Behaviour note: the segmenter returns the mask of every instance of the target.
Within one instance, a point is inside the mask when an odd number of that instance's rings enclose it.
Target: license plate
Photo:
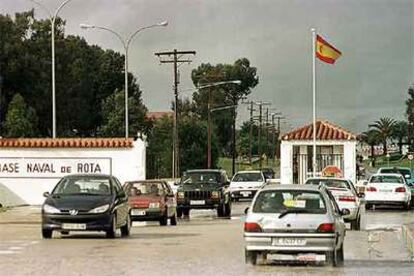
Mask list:
[[[190,205],[205,205],[205,200],[190,200]]]
[[[63,223],[62,225],[62,229],[67,230],[86,230],[86,224],[81,224],[67,223]]]
[[[251,192],[240,192],[240,194],[244,197],[249,197],[251,194]]]
[[[295,258],[299,261],[308,262],[325,261],[325,255],[311,254],[298,254],[297,258]]]
[[[301,246],[306,245],[306,241],[305,239],[293,238],[273,238],[272,245],[279,246]]]
[[[391,192],[394,190],[390,189],[380,189],[380,192]]]
[[[131,215],[134,216],[144,216],[146,215],[146,211],[145,210],[133,209],[131,211]]]

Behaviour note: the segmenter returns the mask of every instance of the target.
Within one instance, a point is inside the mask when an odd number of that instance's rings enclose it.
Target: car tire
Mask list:
[[[370,210],[372,207],[372,205],[368,203],[365,204],[365,209],[368,210]]]
[[[47,229],[42,229],[42,236],[44,239],[48,239],[52,238],[53,230]]]
[[[360,230],[360,216],[358,216],[355,220],[351,221],[351,230],[358,230],[356,231]]]
[[[253,251],[251,251],[245,250],[245,262],[246,264],[255,265],[257,264],[257,254],[258,256],[257,252]]]
[[[170,225],[172,226],[176,226],[177,224],[177,217],[175,213],[170,219]]]
[[[116,234],[116,215],[113,215],[112,221],[111,222],[111,226],[110,228],[106,230],[106,237],[109,238],[115,238]]]
[[[334,266],[342,266],[344,263],[344,252],[343,243],[340,248],[340,249],[337,250],[336,253],[335,261]]]
[[[411,209],[410,202],[406,202],[408,203],[404,203],[403,206],[404,210],[410,210]]]
[[[226,217],[231,217],[231,202],[227,202],[229,203],[225,204],[225,208],[224,215]]]
[[[186,209],[188,208],[182,210],[183,216],[188,218],[190,214],[190,209]]]
[[[225,204],[221,204],[217,209],[217,216],[219,217],[223,217],[225,212]]]
[[[121,236],[128,236],[130,235],[131,223],[131,219],[129,213],[127,216],[126,224],[120,228],[121,230]]]
[[[177,208],[176,211],[176,216],[177,218],[181,218],[183,214],[183,212],[181,208]]]
[[[166,213],[163,217],[161,217],[159,221],[161,227],[162,226],[166,226],[168,221],[168,218]]]

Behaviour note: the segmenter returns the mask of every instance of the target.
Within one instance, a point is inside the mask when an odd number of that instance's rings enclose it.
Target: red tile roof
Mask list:
[[[133,139],[131,138],[125,139],[127,138],[58,138],[54,139],[50,138],[0,138],[0,148],[129,148],[133,146]]]
[[[335,125],[327,121],[321,120],[316,121],[316,140],[356,140],[356,135],[345,129],[341,127]],[[282,140],[313,140],[313,122],[311,124],[301,127],[282,135]]]
[[[162,112],[147,112],[146,117],[151,120],[156,120],[160,119],[165,116],[170,117],[172,117],[174,113],[175,112],[169,111],[166,111]]]

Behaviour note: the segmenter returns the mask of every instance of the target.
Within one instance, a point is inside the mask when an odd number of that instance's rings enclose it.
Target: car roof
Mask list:
[[[149,180],[138,180],[126,181],[125,184],[136,183],[158,183],[163,182],[161,183],[166,183],[166,181],[165,180],[157,179],[153,179]]]
[[[318,185],[310,185],[290,184],[274,184],[270,183],[262,187],[261,191],[272,190],[296,190],[315,191],[320,191],[320,186]]]
[[[320,180],[318,179],[323,180],[337,180],[348,181],[348,179],[339,177],[310,177],[306,180]]]
[[[187,170],[186,173],[197,172],[210,172],[221,173],[225,172],[225,170],[219,169],[194,169],[192,170]]]
[[[236,174],[243,173],[261,173],[261,171],[259,170],[248,170],[244,171],[240,171],[236,172]]]
[[[384,169],[390,170],[394,169],[398,169],[396,170],[400,169],[411,170],[411,168],[407,167],[403,167],[398,166],[394,167],[381,167],[377,170],[380,171]]]
[[[111,178],[115,177],[113,175],[103,174],[72,174],[64,176],[64,178],[70,178],[85,177],[89,177],[106,178]]]
[[[374,174],[370,177],[377,176],[393,176],[402,177],[402,175],[398,173],[378,173]]]

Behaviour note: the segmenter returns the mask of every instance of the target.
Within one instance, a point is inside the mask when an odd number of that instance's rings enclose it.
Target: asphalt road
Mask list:
[[[217,219],[214,211],[193,211],[189,220],[185,219],[179,220],[179,226],[160,227],[155,223],[135,223],[130,237],[114,239],[105,239],[104,234],[84,233],[65,236],[55,233],[53,240],[41,240],[40,235],[40,220],[39,207],[24,207],[16,208],[0,214],[0,275],[174,275],[329,275],[398,275],[412,275],[414,264],[408,251],[403,244],[401,236],[401,224],[414,221],[414,210],[409,211],[382,209],[367,212],[363,221],[363,231],[348,231],[345,244],[345,265],[339,268],[317,265],[288,265],[273,263],[260,264],[256,266],[245,265],[244,260],[243,233],[243,211],[248,204],[243,202],[233,205],[233,215],[231,219]]]

